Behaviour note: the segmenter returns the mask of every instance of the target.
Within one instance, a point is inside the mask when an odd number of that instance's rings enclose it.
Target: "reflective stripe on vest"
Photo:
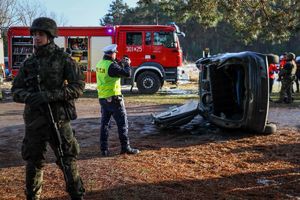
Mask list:
[[[107,98],[112,96],[121,95],[121,78],[119,77],[110,77],[108,74],[108,69],[112,62],[111,60],[102,60],[97,63],[96,67],[97,87],[98,94],[98,98]]]

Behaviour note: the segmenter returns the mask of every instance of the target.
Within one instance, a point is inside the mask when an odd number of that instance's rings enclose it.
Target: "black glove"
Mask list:
[[[121,61],[121,64],[122,62],[124,66],[130,66],[131,62],[130,58],[128,57],[123,57]]]
[[[25,101],[26,104],[28,104],[33,107],[38,107],[42,104],[44,103],[48,103],[49,102],[49,98],[48,97],[47,92],[38,92],[34,93],[31,93],[33,94],[29,95]]]

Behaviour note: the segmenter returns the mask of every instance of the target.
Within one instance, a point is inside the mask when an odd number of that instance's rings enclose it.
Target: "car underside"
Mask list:
[[[220,127],[232,129],[240,128],[258,132],[274,132],[274,124],[273,128],[267,123],[269,104],[268,62],[270,55],[266,55],[254,52],[240,52],[238,53],[228,53],[216,55],[206,58],[202,58],[196,61],[196,65],[200,72],[199,75],[199,93],[200,99],[197,110],[199,114],[212,123]],[[154,117],[154,121],[158,121],[163,123],[163,120],[159,121],[159,119]],[[183,116],[184,108],[180,115]],[[175,121],[176,115],[173,116]]]

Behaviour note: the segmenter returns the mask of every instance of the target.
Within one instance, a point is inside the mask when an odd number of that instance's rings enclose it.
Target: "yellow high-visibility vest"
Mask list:
[[[108,74],[108,69],[112,62],[111,60],[102,60],[97,63],[96,67],[97,87],[98,94],[98,98],[107,98],[113,96],[121,95],[121,78],[119,77],[110,77]]]

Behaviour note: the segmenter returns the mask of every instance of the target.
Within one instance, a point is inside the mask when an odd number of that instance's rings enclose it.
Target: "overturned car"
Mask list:
[[[266,55],[254,52],[241,52],[239,53],[226,53],[206,58],[202,58],[196,61],[196,65],[199,70],[199,92],[200,100],[196,106],[189,106],[189,112],[184,111],[186,106],[178,107],[176,111],[179,114],[174,114],[174,108],[161,114],[153,115],[153,122],[159,126],[167,128],[169,127],[182,125],[189,120],[179,120],[182,118],[192,120],[196,113],[201,115],[210,122],[220,127],[232,129],[240,128],[262,133],[271,133],[276,131],[276,126],[267,122],[269,106],[269,93],[268,68],[269,62],[275,62],[279,59],[272,55]],[[198,111],[191,110],[191,107]]]

